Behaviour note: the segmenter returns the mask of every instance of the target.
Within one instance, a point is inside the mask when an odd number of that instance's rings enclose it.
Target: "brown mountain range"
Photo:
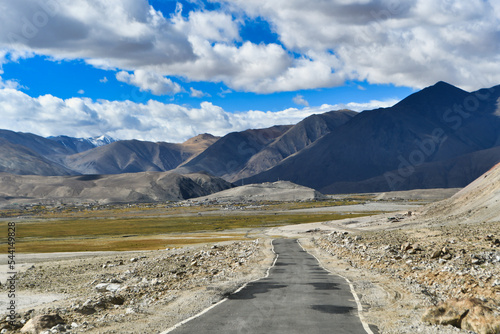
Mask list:
[[[364,111],[360,113],[343,110],[310,116],[297,124],[231,133],[219,139],[209,135],[200,135],[181,144],[144,142],[134,140],[120,141],[84,150],[71,144],[71,137],[56,141],[29,134],[0,130],[0,171],[17,174],[59,175],[76,174],[114,174],[135,172],[172,170],[179,173],[206,172],[237,184],[268,182],[286,180],[319,190],[324,193],[367,192],[442,187],[463,187],[500,161],[500,112],[499,108],[500,86],[469,93],[442,81],[406,98],[392,107]]]

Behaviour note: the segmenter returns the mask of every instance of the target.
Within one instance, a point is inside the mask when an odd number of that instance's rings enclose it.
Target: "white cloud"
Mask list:
[[[24,88],[24,86],[20,85],[18,81],[14,80],[3,80],[3,79],[0,75],[0,89],[8,88],[13,89],[17,89]]]
[[[337,104],[334,106],[334,110],[347,109],[356,111],[360,112],[366,110],[371,110],[379,108],[387,108],[392,106],[399,102],[399,100],[394,99],[390,99],[385,101],[372,100],[369,102],[363,103],[355,102],[351,102],[343,104]]]
[[[308,107],[309,105],[308,101],[304,99],[305,98],[301,95],[296,95],[292,100],[295,104],[300,105],[302,105]]]
[[[107,83],[108,81],[107,77],[106,76],[104,77],[103,78],[98,81],[102,83]]]
[[[118,72],[116,75],[116,80],[138,87],[142,91],[148,91],[155,95],[172,95],[181,92],[182,88],[178,84],[171,81],[171,80],[156,73],[151,72],[142,70],[136,70],[133,74],[123,71]]]
[[[81,95],[82,95],[86,92],[82,89],[80,89],[80,91],[79,89],[77,93]]]
[[[17,0],[0,2],[0,49],[8,48],[13,54],[25,56],[42,53],[55,59],[82,59],[96,67],[135,73],[122,78],[144,90],[175,93],[180,88],[171,82],[173,75],[188,81],[222,82],[233,90],[267,93],[338,86],[349,80],[358,80],[373,83],[389,83],[420,88],[444,80],[468,90],[494,85],[500,83],[500,73],[497,69],[500,58],[500,9],[496,0],[453,1],[449,0],[361,0],[317,1],[312,6],[309,0],[211,0],[222,3],[221,9],[210,11],[201,7],[183,15],[180,5],[176,14],[166,17],[144,0]],[[242,39],[241,29],[246,20],[257,18],[267,21],[279,39],[279,43],[253,43]],[[152,79],[137,78],[138,73],[159,76]]]
[[[232,42],[241,39],[239,32],[239,23],[235,21],[231,15],[226,13],[213,11],[192,11],[186,19],[182,17],[181,12],[179,12],[174,16],[172,20],[176,28],[181,31],[187,36],[195,36],[198,38],[211,42]]]
[[[199,109],[173,104],[168,104],[150,100],[145,103],[136,103],[129,101],[112,101],[102,100],[96,101],[86,98],[73,98],[64,100],[50,95],[44,95],[37,98],[33,98],[15,89],[0,89],[0,104],[2,108],[2,128],[17,131],[32,132],[43,136],[58,135],[67,135],[77,137],[90,137],[105,134],[121,139],[135,139],[155,141],[180,142],[201,133],[210,133],[221,136],[234,131],[241,131],[251,128],[262,128],[280,124],[294,124],[312,114],[347,108],[359,111],[392,105],[396,101],[373,101],[364,104],[354,103],[331,105],[324,105],[317,107],[291,108],[277,112],[253,110],[237,113],[230,113],[209,102],[201,102]]]
[[[470,90],[497,84],[500,80],[500,72],[491,70],[500,60],[500,11],[497,2],[492,0],[481,0],[461,1],[439,0],[396,1],[390,0],[323,1],[312,4],[307,0],[217,0],[235,11],[242,11],[252,17],[262,17],[269,22],[286,49],[303,54],[318,53],[332,53],[338,60],[336,64],[329,64],[338,77],[353,80],[366,80],[371,83],[390,83],[420,88],[443,80]],[[312,57],[315,62],[324,65],[325,61]],[[336,84],[325,79],[323,86]]]
[[[192,87],[190,87],[190,95],[191,97],[200,98],[207,96],[208,97],[211,95],[200,90],[198,90]]]
[[[147,0],[111,0],[107,1],[93,0],[18,0],[11,2],[1,2],[0,10],[0,45],[14,50],[29,51],[54,57],[56,59],[84,59],[94,65],[106,68],[118,68],[132,70],[145,64],[169,64],[181,62],[194,58],[191,46],[185,35],[174,29],[171,23],[149,5]]]
[[[39,0],[20,0],[8,6],[8,11],[0,11],[0,31],[10,32],[0,35],[0,43],[18,52],[28,52],[47,55],[55,59],[81,59],[98,68],[123,70],[128,73],[154,73],[163,77],[178,76],[191,81],[223,82],[233,90],[267,93],[332,86],[342,83],[344,79],[333,73],[330,64],[306,55],[296,58],[278,44],[257,44],[242,40],[239,33],[243,21],[226,12],[201,10],[190,12],[185,18],[178,12],[170,18],[166,18],[150,6],[146,0],[113,0],[106,2],[95,0],[47,0],[54,7],[46,11]],[[122,74],[122,79],[143,89],[160,92],[168,90],[164,85],[160,89],[155,83],[153,90],[140,79]],[[178,87],[167,82],[171,93],[178,92]],[[15,19],[26,17],[26,22]]]

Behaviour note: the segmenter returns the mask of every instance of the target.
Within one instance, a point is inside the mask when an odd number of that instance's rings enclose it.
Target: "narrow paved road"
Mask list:
[[[366,334],[360,320],[357,315],[357,305],[346,281],[340,277],[333,275],[320,267],[317,260],[311,255],[303,250],[295,240],[286,239],[274,240],[274,249],[278,256],[275,266],[271,269],[268,277],[248,284],[245,288],[229,297],[229,299],[199,317],[192,320],[172,331],[173,334],[196,333],[212,334],[219,333],[279,334],[294,334],[335,333]]]

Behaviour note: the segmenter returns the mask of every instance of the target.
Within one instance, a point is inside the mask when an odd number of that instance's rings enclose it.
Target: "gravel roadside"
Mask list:
[[[47,333],[160,333],[178,322],[195,314],[220,300],[246,282],[262,277],[274,258],[270,245],[270,240],[262,240],[220,243],[215,245],[197,246],[161,251],[141,252],[135,255],[129,253],[40,262],[30,267],[19,275],[17,283],[17,294],[21,296],[30,295],[43,301],[42,297],[59,296],[60,300],[27,309],[19,309],[19,316],[15,326],[10,326],[5,316],[0,323],[0,331],[6,329],[5,333],[21,333],[21,329],[30,319],[49,314],[57,314],[61,317],[63,324],[55,326]],[[6,295],[6,285],[1,288],[0,293]]]

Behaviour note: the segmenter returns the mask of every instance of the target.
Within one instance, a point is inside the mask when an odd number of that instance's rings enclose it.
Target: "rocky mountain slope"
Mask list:
[[[213,175],[222,177],[227,180],[231,180],[233,175],[239,172],[252,156],[256,154],[288,130],[292,126],[275,126],[270,128],[256,130],[252,129],[241,132],[233,132],[223,137],[196,157],[180,166],[176,171],[181,173],[205,171]]]
[[[0,137],[0,172],[7,172],[20,175],[28,175],[32,174],[43,175],[69,175],[74,174],[74,172],[53,161],[48,159],[27,147],[23,145],[13,143],[5,139]]]
[[[231,179],[233,181],[251,176],[267,170],[273,167],[289,156],[300,151],[328,133],[332,132],[338,127],[344,124],[358,113],[350,110],[340,110],[338,111],[332,111],[321,114],[313,115],[306,118],[292,127],[282,135],[250,158],[240,171]]]
[[[57,160],[57,156],[58,157],[70,154],[76,153],[76,151],[70,148],[65,146],[58,142],[36,135],[29,133],[16,132],[7,130],[0,130],[0,137],[6,142],[16,145],[24,146],[24,147],[37,154],[51,160]]]
[[[500,161],[500,147],[496,146],[488,149],[470,153],[458,157],[435,162],[430,162],[417,166],[406,165],[407,169],[403,169],[401,173],[409,173],[400,176],[401,170],[396,170],[390,171],[376,177],[361,181],[342,182],[338,182],[333,185],[323,188],[324,193],[336,193],[377,192],[391,191],[394,188],[400,190],[422,189],[445,188],[460,188],[464,187],[464,182],[475,179],[479,175],[480,175]]]
[[[45,138],[34,134],[0,130],[0,171],[21,175],[44,175],[48,176],[80,174],[113,174],[149,171],[165,171],[173,169],[183,162],[188,161],[216,142],[219,138],[208,134],[199,135],[179,144],[160,142],[156,143],[134,140],[115,141],[107,136],[86,139],[63,136]]]
[[[64,161],[65,165],[72,170],[82,174],[109,174],[134,173],[148,171],[168,171],[173,169],[182,163],[192,158],[217,141],[218,138],[210,135],[200,135],[190,139],[184,143],[179,144],[162,142],[155,143],[151,142],[134,140],[126,140],[118,141],[77,154],[67,156]]]
[[[105,135],[91,138],[75,138],[67,136],[53,136],[46,138],[54,141],[59,143],[75,152],[79,153],[88,150],[115,142],[117,140]]]
[[[443,162],[453,159],[457,161],[469,154],[497,147],[500,143],[500,120],[497,101],[500,96],[500,86],[469,93],[443,82],[438,83],[412,95],[392,107],[362,112],[340,127],[319,139],[311,145],[284,160],[274,167],[255,176],[245,179],[245,183],[272,181],[280,179],[311,187],[327,193],[342,192],[342,187],[348,182],[350,192],[401,190],[426,187],[446,186],[449,165]],[[474,161],[475,171],[467,165],[455,167],[462,170],[462,175],[452,186],[459,187],[466,185],[491,167],[492,159],[488,158],[483,161]],[[367,186],[366,181],[377,177],[383,178],[383,182],[378,182],[377,189]],[[421,178],[413,178],[417,168],[422,168],[426,163],[427,173],[420,174]],[[500,162],[500,156],[494,156],[493,163]]]

